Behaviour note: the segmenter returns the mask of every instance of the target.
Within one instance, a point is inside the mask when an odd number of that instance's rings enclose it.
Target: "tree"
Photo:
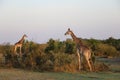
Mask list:
[[[120,51],[120,39],[116,39],[112,37],[109,37],[108,39],[104,41],[104,43],[114,46],[116,49]]]
[[[54,42],[56,42],[52,39],[50,39],[48,43],[47,41],[48,46],[45,48],[45,53],[49,53],[52,49],[53,51],[55,47]]]
[[[65,53],[67,53],[71,54],[75,53],[75,44],[71,39],[67,39],[65,43],[66,47],[65,48]]]
[[[104,44],[102,43],[98,45],[96,52],[98,56],[103,56],[107,57],[110,56],[114,57],[117,56],[117,52],[118,53],[115,47],[108,44]]]

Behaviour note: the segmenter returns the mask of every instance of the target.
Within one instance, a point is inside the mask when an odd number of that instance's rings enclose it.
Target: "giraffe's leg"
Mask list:
[[[17,47],[15,45],[14,50],[14,54],[18,54],[16,52]]]
[[[92,71],[92,67],[90,61],[91,57],[90,59],[90,54],[89,53],[85,53],[88,55],[85,55],[86,60],[88,64],[90,71]]]
[[[90,63],[90,60],[87,60],[90,70],[91,71],[92,71],[92,67]]]
[[[95,67],[93,62],[92,59],[89,59],[90,63],[91,63],[92,71],[95,71]]]
[[[77,54],[78,60],[78,67],[80,71],[81,69],[81,57],[79,51],[80,50],[77,50]]]
[[[90,58],[89,59],[92,69],[93,72],[95,69],[94,63],[92,59],[92,55],[91,57],[92,53],[90,52],[89,51],[90,57],[89,55]]]

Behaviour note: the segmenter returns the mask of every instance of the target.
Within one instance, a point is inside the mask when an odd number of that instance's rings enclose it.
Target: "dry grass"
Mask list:
[[[119,80],[120,78],[120,73],[118,72],[87,72],[67,73],[63,72],[65,73],[61,72],[39,72],[29,71],[18,69],[0,69],[0,80]]]
[[[31,71],[27,71],[16,69],[0,69],[0,80],[55,80],[53,78],[44,73],[36,72]]]
[[[98,58],[98,62],[102,62],[99,64],[97,62],[96,66],[97,64],[96,68],[99,68],[96,70],[101,69],[97,72],[90,72],[86,71],[78,72],[74,72],[74,67],[76,66],[70,65],[64,65],[60,67],[61,66],[56,67],[56,71],[61,69],[61,71],[63,70],[64,72],[41,72],[29,71],[21,69],[16,69],[12,68],[10,69],[0,68],[0,80],[119,80],[120,78],[120,66],[119,62],[120,64],[119,60],[108,59],[104,58],[100,58],[99,60]],[[109,63],[109,68],[110,68],[109,72],[108,70],[106,71],[104,70],[108,69],[108,66],[105,65],[108,65]],[[103,61],[106,64],[102,64]],[[103,71],[101,72],[100,70],[102,69]],[[64,71],[65,69],[66,71],[66,72]]]
[[[59,66],[55,67],[54,66],[54,71],[59,72],[79,72],[77,70],[77,66],[72,64],[67,64],[65,65],[57,67]]]

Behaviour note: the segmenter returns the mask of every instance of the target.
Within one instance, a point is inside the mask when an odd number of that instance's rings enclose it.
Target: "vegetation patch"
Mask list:
[[[23,56],[21,57],[17,55],[14,55],[14,54],[13,50],[14,46],[8,43],[6,44],[0,45],[0,66],[2,67],[15,68],[19,68],[32,70],[43,71],[47,71],[64,72],[77,72],[78,70],[77,58],[76,54],[76,50],[75,43],[70,39],[65,40],[67,41],[62,41],[50,39],[46,44],[39,44],[32,41],[24,41],[24,43],[22,49]],[[120,45],[119,47],[120,40],[118,39],[110,38],[106,40],[84,39],[82,39],[83,43],[87,45],[91,48],[92,54],[92,60],[94,68],[94,71],[107,71],[111,69],[106,64],[106,62],[100,62],[96,60],[96,56],[108,58],[112,58],[119,57],[120,55]],[[89,69],[89,68],[85,60],[83,60],[83,70],[88,71]]]

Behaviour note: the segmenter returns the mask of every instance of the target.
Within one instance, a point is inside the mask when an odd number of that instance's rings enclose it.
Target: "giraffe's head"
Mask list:
[[[26,35],[25,33],[23,36],[24,38],[28,36]]]
[[[67,31],[65,34],[66,35],[71,35],[72,33],[72,32],[69,27]]]

